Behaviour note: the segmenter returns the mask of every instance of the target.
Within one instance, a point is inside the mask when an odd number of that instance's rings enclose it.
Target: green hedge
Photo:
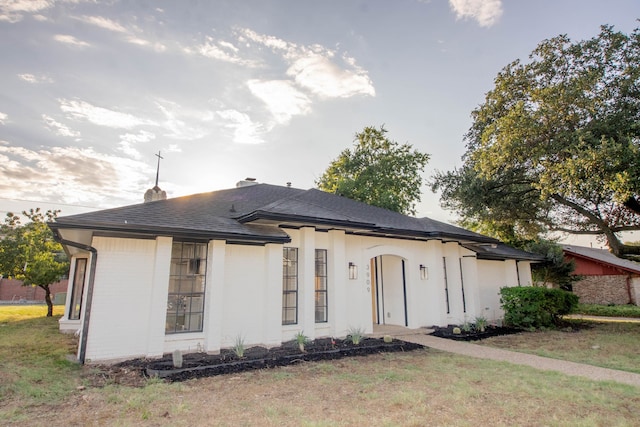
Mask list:
[[[578,304],[578,297],[570,292],[558,289],[551,289],[543,287],[505,287],[500,290],[502,308],[505,312],[504,324],[508,326],[531,329],[530,328],[552,327],[558,324],[561,316],[573,312]]]
[[[575,312],[575,313],[587,315],[605,316],[614,317],[623,317],[640,318],[640,307],[638,306],[628,304],[626,305],[608,305],[586,304],[579,304]]]

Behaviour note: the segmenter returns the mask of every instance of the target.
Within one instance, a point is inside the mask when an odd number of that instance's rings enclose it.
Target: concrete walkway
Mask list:
[[[376,325],[373,336],[390,335],[399,339],[443,351],[478,358],[494,360],[529,366],[538,369],[554,371],[569,375],[582,377],[598,381],[612,381],[640,387],[640,374],[604,368],[583,364],[544,357],[501,349],[483,346],[466,342],[441,338],[429,335],[433,331],[428,329],[410,329],[394,326]]]

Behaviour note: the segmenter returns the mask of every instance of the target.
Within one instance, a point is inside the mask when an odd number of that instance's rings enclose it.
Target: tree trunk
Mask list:
[[[47,305],[47,317],[52,317],[53,315],[53,305],[51,297],[51,292],[49,286],[50,285],[37,285],[40,286],[45,292],[45,301]]]

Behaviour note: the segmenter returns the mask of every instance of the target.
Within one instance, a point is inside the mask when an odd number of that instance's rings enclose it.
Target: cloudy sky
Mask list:
[[[499,69],[517,58],[525,60],[540,41],[563,33],[575,40],[594,37],[603,23],[628,33],[639,24],[640,4],[637,0],[314,0],[165,0],[0,0],[0,214],[29,207],[60,208],[63,215],[141,202],[146,189],[154,186],[158,150],[162,153],[159,184],[171,197],[232,187],[247,176],[268,183],[310,189],[334,157],[352,145],[354,134],[366,126],[385,124],[390,138],[433,155],[424,176],[459,166],[464,149],[462,137],[470,125],[470,112],[482,101]],[[453,214],[440,209],[438,197],[425,186],[417,214],[445,221],[455,221]]]

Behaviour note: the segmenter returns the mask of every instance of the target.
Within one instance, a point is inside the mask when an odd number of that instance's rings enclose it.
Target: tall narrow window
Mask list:
[[[327,281],[327,250],[323,249],[316,249],[315,252],[315,323],[326,323],[328,319]]]
[[[187,332],[198,332],[203,330],[204,302],[206,283],[207,253],[207,244],[186,242],[173,242],[172,251],[165,332],[169,334]]]
[[[447,258],[443,257],[444,281],[445,287],[446,304],[447,312],[448,315],[450,313],[450,309],[449,294],[448,285],[447,270],[446,259]]]
[[[87,258],[77,258],[75,265],[73,283],[72,291],[69,310],[69,320],[76,320],[80,319],[82,301],[84,286],[87,262]]]
[[[298,312],[297,308],[298,292],[298,248],[283,248],[283,288],[282,311],[282,324],[285,325],[297,324],[297,318]]]
[[[462,294],[463,312],[466,313],[466,299],[464,285],[464,277],[463,270],[462,259],[459,259],[460,271],[461,286]]]

